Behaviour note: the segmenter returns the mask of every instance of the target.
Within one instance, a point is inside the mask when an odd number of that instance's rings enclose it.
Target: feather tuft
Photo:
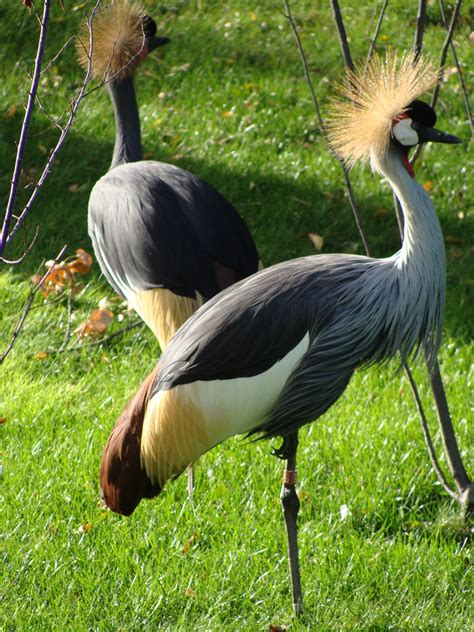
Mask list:
[[[133,74],[140,60],[140,56],[145,47],[147,38],[145,33],[143,20],[145,13],[141,2],[134,0],[113,0],[111,4],[107,6],[95,17],[92,27],[92,78],[105,80],[113,78],[119,80],[129,77]],[[87,24],[79,36],[76,46],[79,62],[83,68],[88,68],[90,56],[90,34]]]
[[[334,151],[350,168],[358,161],[368,161],[372,153],[383,155],[387,150],[390,139],[393,120],[404,111],[411,102],[419,97],[436,83],[439,73],[431,61],[420,57],[416,61],[413,54],[404,54],[400,59],[396,52],[388,52],[385,60],[375,55],[368,66],[358,65],[354,72],[349,71],[345,82],[338,95],[332,102],[326,128],[330,144]]]

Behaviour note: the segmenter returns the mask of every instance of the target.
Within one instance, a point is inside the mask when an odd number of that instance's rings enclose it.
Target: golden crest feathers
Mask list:
[[[390,138],[393,119],[403,112],[411,102],[419,97],[436,83],[438,72],[430,60],[419,58],[415,61],[413,54],[405,54],[399,59],[396,52],[387,54],[385,60],[375,55],[366,68],[362,65],[357,67],[354,72],[349,72],[345,84],[332,102],[326,128],[331,146],[338,156],[351,166],[358,160],[369,160],[371,152],[382,154],[386,152]]]
[[[98,13],[93,20],[92,27],[92,77],[102,79],[113,77],[121,79],[133,74],[139,61],[139,56],[145,45],[146,39],[141,20],[145,13],[141,2],[133,0],[113,0],[111,4]],[[89,60],[90,34],[87,25],[78,38],[76,46],[80,64],[85,68],[88,68]]]

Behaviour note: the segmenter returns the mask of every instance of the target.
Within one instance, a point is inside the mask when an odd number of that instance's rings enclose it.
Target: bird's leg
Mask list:
[[[288,544],[288,551],[293,601],[293,609],[296,616],[302,615],[303,607],[303,601],[300,576],[298,547],[297,542],[297,519],[300,503],[296,491],[296,456],[298,444],[298,433],[296,432],[285,437],[282,445],[279,450],[274,451],[275,455],[282,459],[286,459],[286,465],[283,476],[283,482],[280,497],[283,510],[286,528]]]
[[[188,498],[191,499],[193,495],[194,489],[194,465],[192,462],[188,467],[188,483],[187,487],[188,491]]]

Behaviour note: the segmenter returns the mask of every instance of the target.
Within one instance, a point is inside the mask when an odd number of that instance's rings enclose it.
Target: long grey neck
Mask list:
[[[401,159],[400,149],[392,146],[383,158],[373,158],[373,166],[387,178],[399,200],[404,214],[404,238],[401,250],[391,258],[393,262],[393,276],[399,289],[397,337],[402,349],[409,349],[415,335],[421,341],[429,360],[433,362],[439,346],[444,312],[445,288],[445,249],[440,225],[433,205],[427,192],[407,171]]]
[[[110,169],[125,163],[138,161],[142,159],[140,125],[138,108],[132,76],[119,82],[113,80],[106,85],[113,105],[115,118],[115,126],[116,130],[114,152]]]

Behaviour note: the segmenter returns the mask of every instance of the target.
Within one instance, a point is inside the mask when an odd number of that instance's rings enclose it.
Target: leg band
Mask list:
[[[296,470],[291,470],[285,469],[283,473],[283,478],[282,480],[283,484],[291,486],[295,486],[296,484],[297,477]]]

